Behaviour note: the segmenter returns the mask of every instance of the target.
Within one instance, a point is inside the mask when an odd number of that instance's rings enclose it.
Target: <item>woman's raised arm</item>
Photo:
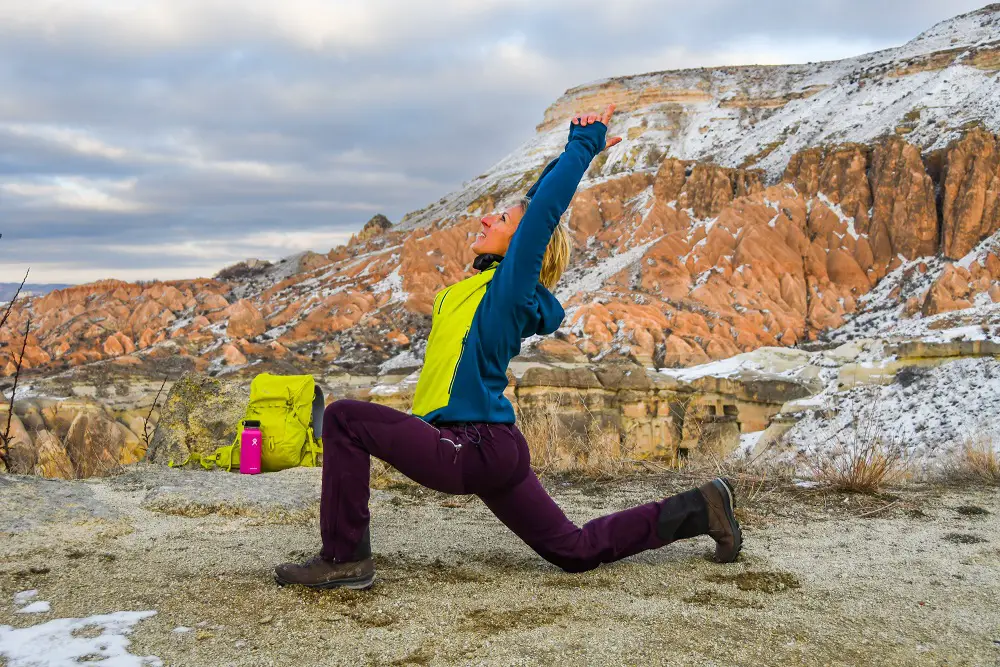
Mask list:
[[[539,277],[546,248],[554,230],[562,215],[568,207],[577,188],[591,161],[599,152],[620,142],[622,137],[606,138],[607,128],[615,109],[613,103],[601,114],[578,115],[573,118],[570,126],[569,139],[561,156],[547,166],[538,181],[528,192],[531,201],[514,234],[503,262],[490,288],[497,305],[518,306],[529,302],[533,296]]]

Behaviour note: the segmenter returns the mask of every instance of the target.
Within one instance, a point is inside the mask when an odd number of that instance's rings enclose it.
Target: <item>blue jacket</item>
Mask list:
[[[566,313],[549,290],[538,282],[543,258],[552,233],[569,204],[591,161],[605,147],[607,127],[597,123],[583,127],[571,124],[568,142],[561,156],[548,165],[527,194],[532,200],[519,224],[503,260],[484,271],[439,292],[435,298],[432,324],[424,364],[414,397],[413,414],[429,422],[447,423],[468,422],[515,423],[514,408],[504,395],[508,382],[506,371],[510,360],[520,353],[521,340],[536,334],[547,335],[558,329]]]

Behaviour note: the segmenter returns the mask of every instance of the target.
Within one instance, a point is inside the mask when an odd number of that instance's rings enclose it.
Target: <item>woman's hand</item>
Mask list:
[[[592,123],[600,122],[607,126],[610,126],[610,121],[617,105],[611,103],[608,106],[603,114],[578,114],[572,118],[572,124],[584,127]],[[617,136],[607,138],[605,150],[621,142],[623,137]]]

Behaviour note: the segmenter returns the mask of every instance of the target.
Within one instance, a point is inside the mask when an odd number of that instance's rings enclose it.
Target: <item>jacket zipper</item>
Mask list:
[[[469,330],[467,329],[462,339],[461,350],[458,362],[456,364],[448,391],[449,396],[451,395],[457,375],[458,370],[465,351]]]
[[[442,297],[437,310],[437,314],[440,314],[443,307],[444,302],[449,292],[450,292],[451,288],[448,288],[442,295]]]

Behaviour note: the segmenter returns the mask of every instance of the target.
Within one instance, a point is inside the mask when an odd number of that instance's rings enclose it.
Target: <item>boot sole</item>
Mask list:
[[[367,590],[373,586],[376,574],[374,573],[367,577],[362,577],[347,579],[341,579],[313,584],[285,581],[275,574],[274,578],[277,585],[282,587],[290,585],[301,585],[308,588],[324,590],[343,588],[354,590]]]
[[[726,516],[733,534],[735,547],[733,557],[729,560],[720,562],[730,563],[735,561],[738,557],[741,551],[743,542],[741,529],[735,517],[735,508],[734,493],[730,488],[729,484],[721,479],[715,479],[712,483],[719,491],[723,496],[725,500]]]

